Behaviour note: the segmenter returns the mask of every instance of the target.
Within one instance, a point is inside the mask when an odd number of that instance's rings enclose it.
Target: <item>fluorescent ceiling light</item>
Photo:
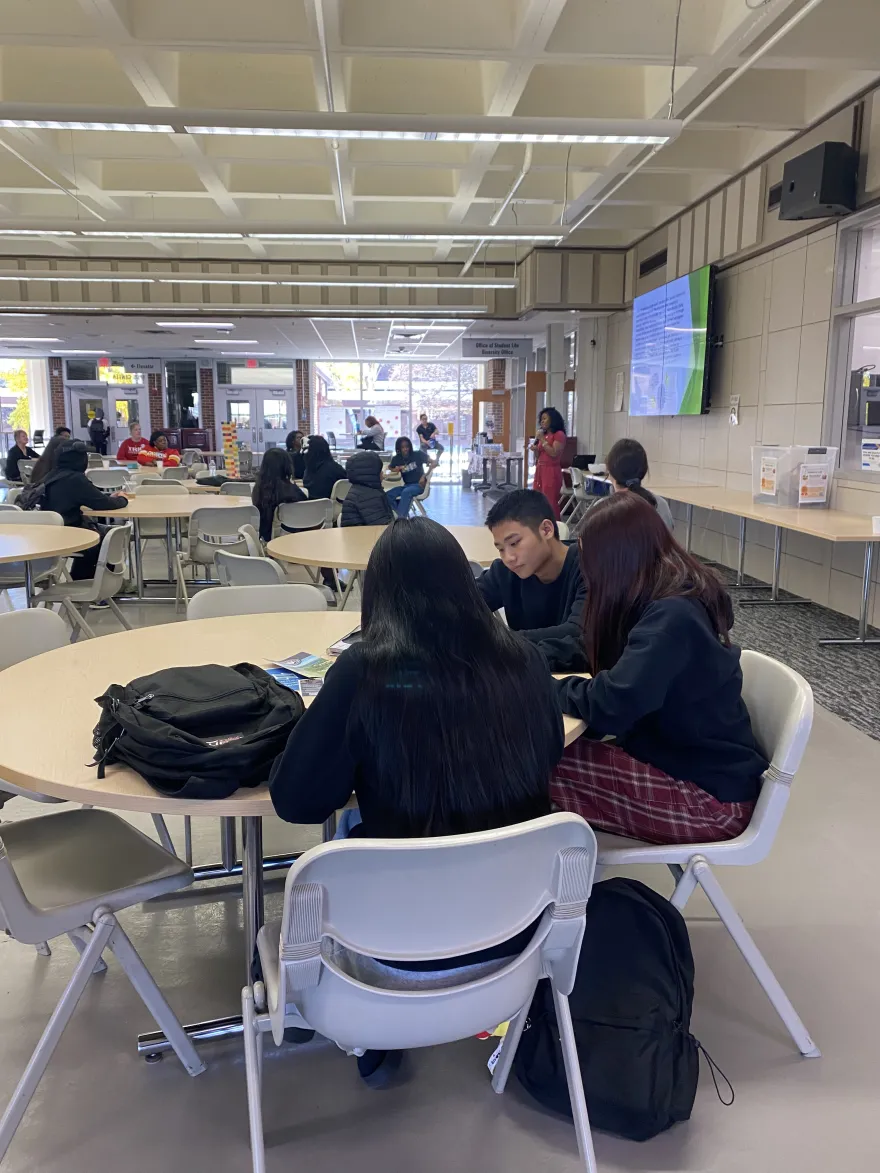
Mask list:
[[[155,324],[160,327],[167,328],[196,329],[202,329],[206,328],[215,329],[235,329],[235,324],[231,323],[204,321],[196,322],[166,321],[157,321]]]
[[[219,344],[226,345],[234,344],[235,345],[247,345],[245,346],[259,345],[259,340],[220,339],[193,339],[194,343],[200,345],[210,345],[215,346]]]
[[[501,242],[529,243],[534,241],[555,242],[563,240],[565,236],[563,232],[516,234],[490,234],[457,230],[444,230],[422,233],[372,233],[346,230],[313,233],[250,233],[249,238],[268,241],[328,242],[332,241],[375,242],[433,242],[439,240],[450,240],[467,242],[488,240],[492,243]]]
[[[54,343],[61,342],[62,339],[54,337],[37,337],[17,336],[15,337],[0,337],[0,343],[7,343],[11,342],[22,343],[37,343],[41,342]]]
[[[191,134],[343,140],[377,140],[482,143],[585,144],[657,145],[666,143],[672,135],[636,134],[563,133],[460,131],[388,130],[384,129],[265,127],[244,127],[185,125],[184,129]]]
[[[42,274],[15,272],[0,272],[0,281],[41,282],[106,283],[154,283],[154,278],[146,275],[141,277],[109,276],[95,276],[85,271],[79,276],[59,275],[51,271],[46,271]]]
[[[300,287],[315,287],[421,289],[472,289],[476,290],[497,289],[515,289],[517,284],[516,279],[497,279],[493,281],[475,281],[471,279],[450,279],[446,281],[388,280],[380,278],[363,280],[328,277],[324,278],[272,279],[260,279],[240,278],[234,274],[227,277],[176,277],[154,279],[160,284],[231,285]]]
[[[168,124],[94,122],[88,122],[61,120],[14,119],[0,119],[0,128],[13,129],[38,129],[100,131],[113,131],[139,133],[174,133],[174,127]]]
[[[6,312],[4,312],[0,313],[0,317],[32,318],[41,318],[49,316],[45,313]]]
[[[0,236],[31,236],[38,237],[49,235],[60,237],[72,237],[77,234],[73,231],[67,230],[59,231],[48,229],[16,229],[2,228],[0,231]]]
[[[109,353],[107,350],[72,349],[71,349],[53,349],[52,354],[90,355],[101,355]]]
[[[80,234],[86,237],[124,239],[134,238],[198,240],[235,240],[242,239],[243,234],[239,232],[165,231],[141,231],[137,230],[115,231],[99,231],[85,230]]]
[[[253,357],[260,357],[273,356],[277,352],[251,352],[247,353],[229,352],[221,352],[221,356],[228,357],[244,358]]]

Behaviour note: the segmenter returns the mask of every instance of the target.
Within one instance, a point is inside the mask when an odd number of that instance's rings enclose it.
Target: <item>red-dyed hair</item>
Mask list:
[[[584,618],[584,647],[593,673],[613,667],[621,656],[631,631],[651,601],[672,597],[690,597],[701,601],[721,642],[728,646],[733,614],[729,596],[720,578],[678,544],[654,508],[632,492],[615,493],[589,510],[579,537],[580,558],[587,594]]]

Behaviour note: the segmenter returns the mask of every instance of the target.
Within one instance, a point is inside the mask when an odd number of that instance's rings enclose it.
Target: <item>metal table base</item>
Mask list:
[[[801,598],[779,599],[779,585],[781,565],[782,541],[782,529],[778,526],[774,526],[774,567],[769,599],[756,599],[740,600],[741,606],[770,606],[813,605],[811,600]],[[744,546],[744,527],[742,527],[741,532]]]
[[[876,543],[872,542],[866,542],[862,589],[862,595],[858,633],[857,637],[841,638],[820,638],[818,642],[822,645],[855,646],[875,646],[880,645],[880,638],[867,637],[869,604],[874,555]]]

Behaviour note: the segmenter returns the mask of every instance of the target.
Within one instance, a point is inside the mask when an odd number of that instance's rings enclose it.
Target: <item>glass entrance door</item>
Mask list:
[[[287,434],[293,430],[293,417],[289,415],[288,392],[284,390],[257,391],[256,396],[260,410],[258,422],[258,442],[262,452],[274,447],[284,447]]]
[[[256,411],[255,396],[253,392],[237,390],[228,392],[226,404],[225,421],[236,425],[236,437],[239,442],[255,452],[257,448]]]
[[[137,393],[130,393],[111,389],[110,394],[114,409],[109,415],[111,434],[108,450],[114,456],[123,441],[129,437],[131,425],[137,423],[141,424],[143,433],[148,440],[150,431],[148,421],[142,418],[140,399]]]
[[[236,425],[238,441],[249,447],[254,454],[260,454],[273,447],[284,446],[287,434],[296,427],[294,392],[286,389],[231,387],[226,392],[225,421]]]
[[[101,388],[71,390],[71,428],[73,438],[90,444],[90,438],[88,428],[90,420],[94,418],[99,408],[103,412],[105,421],[111,421],[112,417],[109,408],[107,391]]]

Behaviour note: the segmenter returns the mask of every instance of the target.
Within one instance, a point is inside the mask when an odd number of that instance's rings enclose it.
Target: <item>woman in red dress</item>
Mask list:
[[[539,432],[531,447],[537,456],[533,487],[547,498],[558,521],[560,514],[559,504],[563,480],[561,463],[566,441],[565,421],[557,409],[550,407],[542,410],[539,419]]]

